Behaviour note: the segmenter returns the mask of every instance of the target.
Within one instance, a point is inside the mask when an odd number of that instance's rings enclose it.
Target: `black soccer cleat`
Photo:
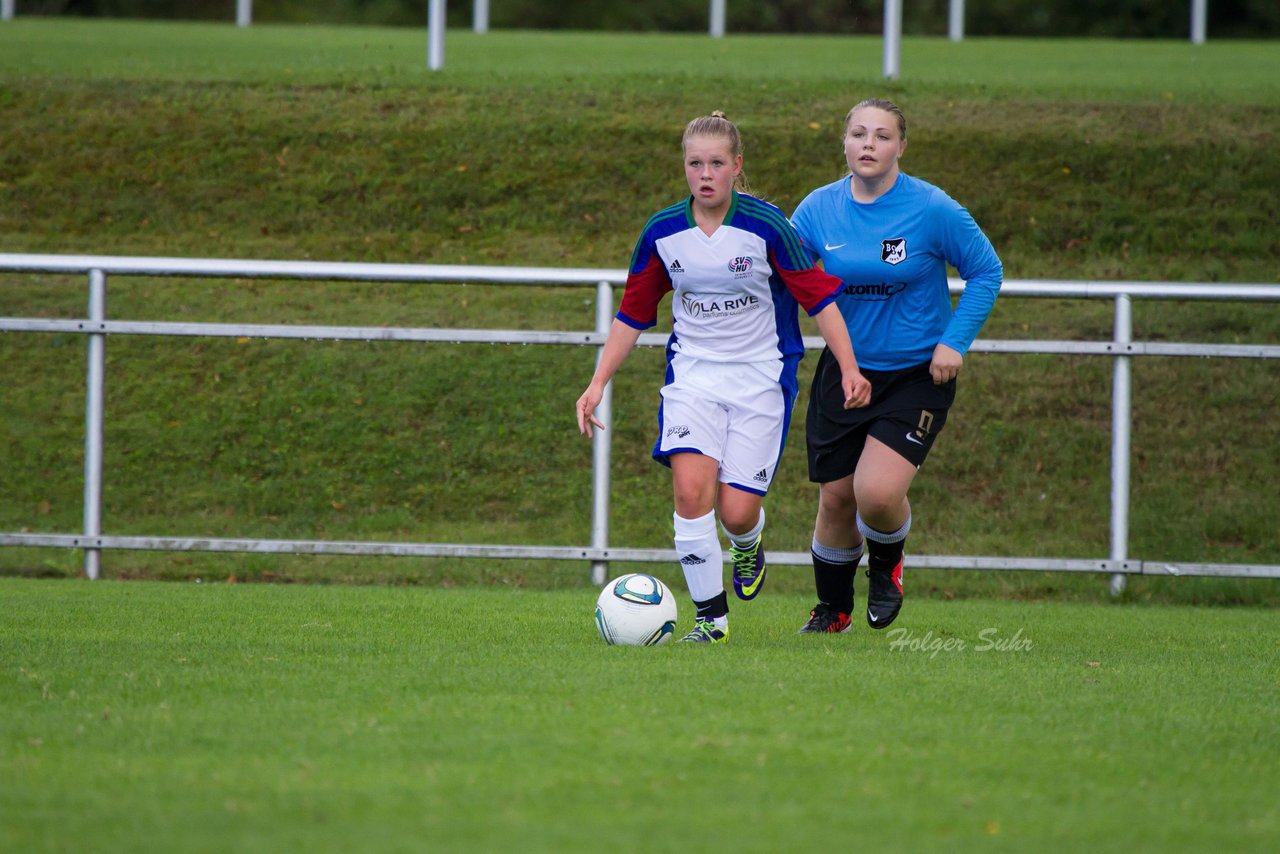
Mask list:
[[[889,626],[897,617],[901,609],[903,601],[902,577],[903,571],[903,559],[899,560],[892,570],[878,570],[868,569],[866,573],[869,580],[867,619],[868,625],[874,629],[883,629]]]
[[[811,612],[810,619],[797,633],[841,633],[849,631],[851,627],[851,615],[841,612],[823,603],[819,603]]]

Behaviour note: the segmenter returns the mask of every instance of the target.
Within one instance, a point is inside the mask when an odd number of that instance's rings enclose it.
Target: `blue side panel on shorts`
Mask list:
[[[780,461],[787,442],[795,400],[798,394],[796,375],[796,370],[800,357],[789,357],[784,361],[783,380],[781,384],[782,393],[784,397],[784,422],[778,450],[778,460]]]
[[[655,443],[651,453],[654,460],[670,468],[669,455],[661,452],[661,443],[665,428],[664,415],[664,399],[659,394],[659,405],[657,415],[658,428]],[[671,384],[674,380],[674,369],[672,364],[675,353],[674,344],[676,340],[676,334],[673,330],[665,349],[666,366],[664,377],[664,386]]]

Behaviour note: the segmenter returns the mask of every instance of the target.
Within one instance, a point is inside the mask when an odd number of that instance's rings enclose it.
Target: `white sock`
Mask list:
[[[753,528],[746,532],[741,534],[734,534],[721,525],[721,527],[732,543],[740,548],[748,548],[755,544],[761,534],[765,524],[765,511],[761,506],[758,522]]]
[[[812,554],[829,563],[836,564],[843,564],[850,563],[856,566],[864,555],[864,543],[860,542],[854,547],[846,549],[827,546],[819,542],[815,533],[811,542],[811,550]]]
[[[696,601],[706,601],[723,592],[723,552],[717,533],[715,515],[713,511],[696,519],[685,519],[677,514],[673,516],[675,547],[692,599]]]
[[[911,528],[912,516],[909,510],[906,520],[896,531],[888,532],[883,532],[869,526],[862,518],[859,513],[856,517],[856,522],[859,530],[865,538],[875,542],[888,544],[901,542],[905,540]]]

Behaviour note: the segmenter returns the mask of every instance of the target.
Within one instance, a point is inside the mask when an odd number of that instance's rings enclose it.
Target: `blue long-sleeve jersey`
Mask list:
[[[791,220],[813,257],[822,261],[826,271],[845,282],[836,301],[847,323],[859,366],[874,370],[895,370],[928,362],[939,342],[965,355],[989,315],[1003,280],[1003,267],[991,243],[966,210],[935,185],[901,173],[892,189],[868,205],[853,200],[848,176],[811,192],[798,206]],[[966,285],[953,314],[947,283],[947,264],[954,266]]]

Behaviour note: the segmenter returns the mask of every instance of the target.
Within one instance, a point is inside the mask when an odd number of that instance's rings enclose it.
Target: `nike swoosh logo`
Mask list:
[[[907,440],[923,447],[924,443],[920,439],[916,438],[912,432],[908,432],[905,436]]]
[[[868,612],[868,616],[871,622],[877,622],[878,620],[877,616],[875,615],[869,610]]]
[[[833,251],[843,247],[848,243],[842,243],[834,246],[829,244],[824,243],[824,249],[827,251]]]

